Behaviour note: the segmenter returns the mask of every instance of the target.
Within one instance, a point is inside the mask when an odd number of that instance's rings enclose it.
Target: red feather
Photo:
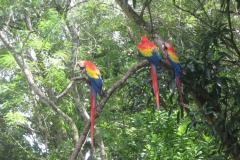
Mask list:
[[[181,103],[184,104],[183,102],[182,91],[181,83],[180,79],[176,74],[176,77],[175,78],[178,89],[179,94]]]
[[[180,78],[176,75],[175,74],[175,79],[177,86],[180,98],[180,101],[185,112],[185,106],[184,105],[182,93],[181,82]]]
[[[90,130],[91,134],[91,143],[93,147],[94,145],[94,129],[95,121],[96,107],[96,96],[94,92],[93,88],[91,88],[90,99],[91,113],[91,132]]]
[[[155,97],[156,103],[158,110],[160,110],[160,105],[159,90],[157,78],[157,75],[156,66],[152,64],[150,64],[151,70],[151,72],[152,84]]]

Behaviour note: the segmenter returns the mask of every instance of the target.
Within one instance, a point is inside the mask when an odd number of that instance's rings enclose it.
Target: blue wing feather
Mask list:
[[[182,75],[182,68],[180,63],[177,63],[172,60],[167,53],[167,58],[170,63],[172,66],[174,70],[175,74],[175,77],[177,75],[180,79],[181,81]]]
[[[158,52],[154,51],[152,52],[152,56],[147,56],[143,55],[138,49],[138,53],[140,57],[142,57],[146,58],[149,62],[157,67],[162,68],[161,64],[160,63],[161,58]]]
[[[97,95],[95,94],[100,94],[98,95],[102,96],[102,85],[103,83],[101,78],[99,75],[99,78],[91,78],[91,77],[87,75],[88,77],[89,82],[90,80],[91,86],[93,89],[95,96]]]

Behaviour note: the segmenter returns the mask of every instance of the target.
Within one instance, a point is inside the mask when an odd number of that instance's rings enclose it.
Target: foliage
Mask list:
[[[181,110],[172,72],[166,68],[158,71],[161,100],[161,111],[157,112],[151,86],[151,81],[148,67],[141,68],[113,93],[96,121],[97,132],[100,136],[96,135],[96,157],[103,157],[101,150],[105,149],[108,159],[233,159],[239,156],[240,90],[239,78],[240,74],[239,63],[240,50],[239,11],[239,1],[222,0],[196,1],[177,0],[171,1],[152,1],[122,0],[127,4],[157,32],[166,40],[173,44],[185,71],[183,77],[183,85],[184,101],[189,112],[182,117],[180,116]],[[23,1],[11,1],[1,0],[0,14],[1,18],[0,27],[0,32],[6,39],[1,38],[0,49],[0,159],[68,159],[76,143],[74,137],[79,136],[85,126],[89,111],[89,86],[83,81],[77,81],[73,87],[61,98],[56,98],[68,85],[72,77],[81,75],[74,65],[75,60],[87,59],[95,62],[101,71],[104,82],[104,91],[108,89],[118,80],[134,65],[143,60],[136,52],[136,46],[141,36],[147,34],[151,38],[151,34],[145,32],[135,24],[120,10],[115,2],[90,0],[86,1],[45,1],[41,0]],[[88,137],[78,157],[87,157],[90,147]],[[27,80],[26,67],[30,72],[33,78],[33,82]],[[43,99],[33,86],[33,83],[47,98]],[[77,127],[77,136],[73,131],[73,126]],[[100,145],[102,140],[98,137],[102,137],[105,148]],[[164,56],[160,49],[160,53],[164,61]]]

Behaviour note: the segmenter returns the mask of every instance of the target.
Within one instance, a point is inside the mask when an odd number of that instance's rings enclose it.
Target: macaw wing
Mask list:
[[[179,62],[177,62],[173,61],[169,55],[168,53],[167,56],[167,60],[172,66],[174,70],[176,75],[181,79],[182,75],[182,68]]]
[[[137,53],[138,51],[138,56],[143,57],[144,57],[142,53],[141,53],[139,49],[138,49]]]
[[[88,75],[88,78],[91,84],[91,85],[95,92],[95,94],[100,94],[98,95],[102,96],[102,87],[103,83],[101,78],[102,77],[98,76],[100,78],[93,78]]]
[[[152,54],[155,58],[156,56],[156,59],[161,60],[160,54],[156,51],[153,49]]]
[[[154,49],[152,51],[152,56],[150,57],[149,58],[150,63],[154,64],[156,67],[162,68],[162,66],[160,62],[161,58],[159,53]]]

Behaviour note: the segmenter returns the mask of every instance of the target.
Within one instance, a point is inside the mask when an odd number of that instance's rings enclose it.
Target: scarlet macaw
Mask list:
[[[159,93],[157,77],[157,67],[162,68],[161,63],[160,65],[161,58],[157,50],[159,50],[158,49],[155,43],[150,41],[146,36],[142,36],[141,38],[141,42],[139,43],[138,44],[138,51],[139,55],[147,59],[150,63],[151,70],[151,74],[153,89],[155,96],[156,104],[159,111],[160,109],[160,102]]]
[[[180,101],[182,104],[183,109],[185,109],[184,106],[183,98],[182,93],[181,83],[182,77],[182,67],[180,63],[177,55],[173,47],[170,43],[164,42],[162,43],[162,47],[165,53],[166,59],[167,62],[171,64],[174,70],[175,81],[177,86],[179,95],[180,97]]]
[[[93,146],[94,142],[94,125],[95,121],[96,107],[96,100],[97,94],[101,96],[102,96],[102,87],[103,81],[102,83],[101,75],[99,70],[94,63],[90,62],[92,61],[82,60],[84,61],[77,62],[77,66],[81,67],[79,68],[85,68],[86,74],[90,83],[91,87],[90,93],[90,97],[91,115],[91,143]]]

